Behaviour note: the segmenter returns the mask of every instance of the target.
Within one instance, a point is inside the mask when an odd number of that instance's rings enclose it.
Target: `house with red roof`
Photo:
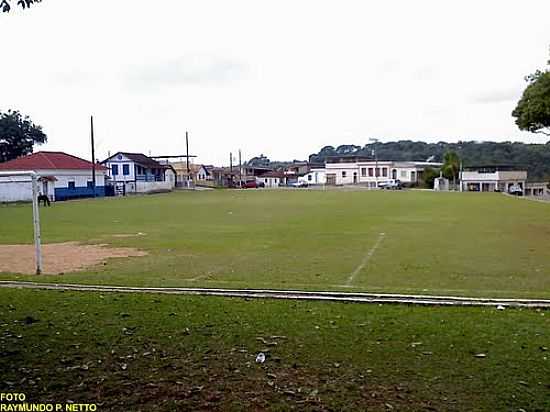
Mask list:
[[[39,189],[41,193],[47,195],[51,201],[57,201],[77,198],[105,196],[105,183],[107,172],[107,168],[99,164],[95,165],[96,182],[94,193],[92,173],[94,166],[91,162],[63,152],[40,151],[9,161],[0,163],[0,172],[4,172],[0,178],[0,201],[4,202],[32,200],[32,189],[30,177],[9,176],[9,172],[32,171],[36,172],[39,177]]]

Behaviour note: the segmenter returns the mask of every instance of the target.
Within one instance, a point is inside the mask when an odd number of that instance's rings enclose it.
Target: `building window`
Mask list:
[[[68,184],[68,189],[73,189],[77,188],[75,186],[75,182],[73,181],[69,181]]]
[[[372,168],[368,168],[368,175],[369,177],[373,177],[374,175],[374,169]]]
[[[308,174],[308,181],[312,181],[312,175],[310,174]]]
[[[114,164],[111,167],[112,175],[114,176],[118,175],[118,165]]]
[[[361,168],[361,175],[362,177],[366,177],[367,175],[367,169],[365,168]]]
[[[89,189],[93,189],[93,182],[91,181],[87,181],[87,188]]]
[[[127,164],[123,164],[123,175],[127,176],[128,175],[130,174],[129,165]]]
[[[342,178],[346,178],[346,171],[342,171]]]
[[[379,177],[380,175],[380,168],[376,168],[376,177]]]
[[[400,172],[401,179],[402,178],[406,178],[407,176],[407,171],[403,170]]]
[[[386,168],[382,168],[382,175],[383,177],[387,177],[388,175],[388,169]]]

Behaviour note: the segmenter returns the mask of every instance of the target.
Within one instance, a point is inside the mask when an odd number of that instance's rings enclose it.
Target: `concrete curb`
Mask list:
[[[204,288],[158,288],[91,285],[61,284],[12,281],[0,281],[0,288],[8,288],[92,292],[113,293],[139,293],[185,295],[195,295],[248,298],[307,300],[360,303],[429,305],[438,306],[493,306],[539,308],[550,308],[550,300],[538,299],[515,299],[477,298],[445,296],[386,294],[343,292],[321,292],[309,291],[238,289]]]

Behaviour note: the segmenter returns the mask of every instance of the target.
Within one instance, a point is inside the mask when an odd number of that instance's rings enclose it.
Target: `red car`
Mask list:
[[[258,186],[256,180],[248,180],[250,181],[245,181],[241,182],[241,187],[244,188],[257,188]]]

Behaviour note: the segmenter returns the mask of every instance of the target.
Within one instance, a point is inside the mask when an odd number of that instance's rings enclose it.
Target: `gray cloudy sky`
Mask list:
[[[229,152],[242,148],[245,159],[263,152],[272,159],[305,158],[325,145],[364,144],[372,136],[384,141],[397,139],[448,140],[520,140],[528,142],[545,142],[544,136],[518,132],[510,115],[525,85],[522,77],[543,66],[549,57],[550,33],[550,2],[546,0],[417,0],[362,1],[282,0],[211,0],[191,1],[169,0],[46,0],[29,10],[0,15],[2,47],[0,110],[18,109],[45,127],[50,142],[41,148],[89,157],[89,114],[95,114],[98,157],[120,150],[159,154],[184,154],[184,132],[190,130],[192,152],[204,163],[228,163]]]

